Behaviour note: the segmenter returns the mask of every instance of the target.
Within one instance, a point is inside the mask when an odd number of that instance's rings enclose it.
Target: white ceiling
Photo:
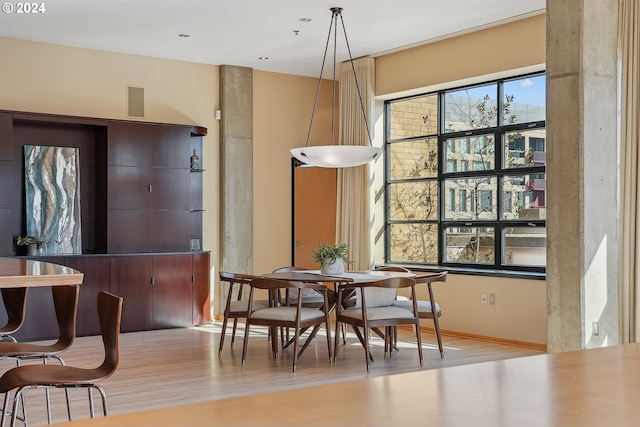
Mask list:
[[[14,6],[13,11],[0,13],[0,36],[109,51],[217,65],[247,66],[259,70],[318,77],[331,19],[330,7],[342,7],[345,26],[353,58],[379,54],[464,32],[544,12],[547,0],[377,0],[94,0],[42,0],[36,4],[44,4],[45,11],[37,14],[17,14],[17,2],[11,0],[2,7]],[[341,31],[338,26],[338,61],[348,58]],[[301,22],[300,18],[310,18],[311,22]],[[189,34],[188,38],[178,37],[180,33]],[[260,60],[264,55],[270,59]]]

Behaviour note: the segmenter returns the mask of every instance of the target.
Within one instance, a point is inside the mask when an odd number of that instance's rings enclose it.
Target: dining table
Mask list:
[[[84,273],[69,267],[49,262],[29,259],[19,258],[0,257],[0,288],[38,287],[72,285],[81,285],[84,278]]]
[[[395,277],[400,277],[415,278],[416,274],[412,272],[407,272],[380,270],[346,271],[342,274],[325,274],[318,270],[297,270],[293,271],[274,272],[261,275],[261,277],[287,281],[308,282],[319,282],[331,285],[334,289],[330,293],[330,303],[335,305],[337,301],[337,292],[340,285],[348,283],[368,283]],[[395,298],[395,289],[388,293],[389,289],[377,289],[373,288],[368,290],[374,294],[370,296],[367,292],[367,301],[382,305],[387,300],[390,306]],[[352,326],[353,331],[356,336],[362,345],[364,345],[364,338],[356,326]],[[377,335],[384,338],[383,332],[376,328],[371,328]],[[373,360],[372,354],[369,355],[370,360]],[[285,347],[291,343],[288,341]]]

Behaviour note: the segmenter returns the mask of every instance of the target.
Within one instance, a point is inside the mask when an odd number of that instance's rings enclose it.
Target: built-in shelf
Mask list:
[[[198,169],[192,168],[189,170],[192,172],[203,172],[206,170],[202,169]]]

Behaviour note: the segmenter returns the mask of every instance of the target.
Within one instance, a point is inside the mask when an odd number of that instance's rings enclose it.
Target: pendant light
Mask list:
[[[382,148],[373,147],[371,135],[368,124],[361,93],[342,17],[342,8],[331,7],[332,16],[319,78],[308,132],[305,146],[290,150],[293,156],[307,165],[320,167],[335,168],[351,167],[366,164],[378,158],[382,151]],[[355,145],[339,145],[334,143],[335,135],[335,110],[336,88],[336,54],[338,18],[343,30],[350,63],[369,142],[369,146]],[[333,31],[333,88],[331,118],[331,145],[309,146],[309,141],[318,99],[325,64],[332,33]]]

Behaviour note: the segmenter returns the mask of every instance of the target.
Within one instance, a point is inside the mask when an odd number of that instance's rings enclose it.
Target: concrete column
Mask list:
[[[221,235],[220,250],[220,270],[241,273],[252,273],[253,257],[253,77],[253,68],[223,65],[220,69],[219,87],[221,116],[220,131],[221,196],[220,203]]]
[[[547,148],[548,258],[547,263],[548,351],[554,352],[618,344],[618,311],[617,270],[618,265],[617,198],[618,191],[617,140],[617,0],[547,0]]]

